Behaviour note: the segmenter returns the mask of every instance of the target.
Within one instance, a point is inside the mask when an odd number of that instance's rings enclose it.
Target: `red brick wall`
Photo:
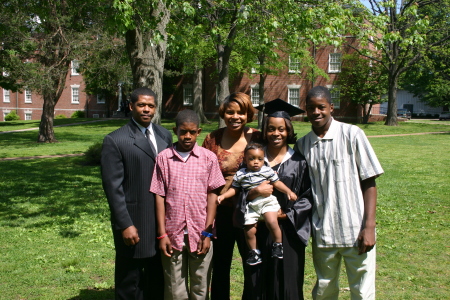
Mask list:
[[[318,76],[313,83],[307,79],[308,74],[303,70],[298,74],[289,73],[287,67],[276,75],[268,75],[265,82],[265,91],[264,100],[269,101],[278,98],[288,101],[288,85],[300,85],[300,107],[304,109],[304,102],[308,91],[314,86],[332,86],[340,73],[328,73],[329,59],[329,54],[334,52],[344,54],[355,52],[351,47],[343,47],[336,49],[332,46],[324,47],[311,47],[309,52],[315,55],[315,60],[319,68],[325,71],[329,78]],[[178,111],[192,107],[183,105],[183,84],[192,84],[192,77],[186,75],[176,78],[172,78],[164,79],[164,85],[166,88],[164,95],[164,117],[174,117]],[[215,71],[214,66],[209,66],[204,69],[203,82],[203,92],[204,112],[208,118],[217,118],[218,105],[216,105],[216,92],[217,76],[212,75]],[[362,115],[361,108],[347,100],[340,98],[340,108],[335,109],[334,114],[335,118],[350,122],[355,122],[361,119]],[[249,76],[246,74],[236,74],[230,81],[230,92],[243,92],[249,95],[251,94],[251,86],[259,83],[259,75],[253,74]],[[348,42],[356,46],[358,42],[353,38],[347,38]],[[288,54],[282,55],[283,59],[288,59]],[[377,112],[377,106],[372,109]]]
[[[69,69],[67,76],[64,90],[55,108],[55,116],[63,115],[69,118],[76,111],[84,111],[87,117],[92,117],[93,114],[99,114],[99,117],[107,117],[107,104],[98,104],[96,95],[89,95],[84,91],[85,87],[82,75],[72,75]],[[32,120],[38,120],[41,118],[43,103],[42,97],[32,91],[32,99],[31,103],[25,103],[25,93],[16,93],[10,92],[10,102],[8,103],[4,102],[4,90],[0,88],[0,120],[3,121],[3,113],[6,112],[15,110],[19,116],[21,120],[25,120],[25,114],[30,112],[32,116]],[[71,85],[79,85],[79,103],[72,103],[72,92]],[[110,111],[117,108],[117,104],[112,101]]]

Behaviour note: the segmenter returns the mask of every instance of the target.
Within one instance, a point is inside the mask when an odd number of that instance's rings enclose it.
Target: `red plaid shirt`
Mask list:
[[[200,238],[201,231],[205,229],[205,225],[207,212],[207,194],[213,190],[224,185],[225,183],[215,154],[207,149],[200,147],[196,144],[186,162],[182,159],[173,146],[161,152],[157,157],[151,184],[150,191],[165,198],[165,217],[166,231],[170,239],[173,249],[182,250],[184,237],[184,228],[187,227],[189,235],[190,252],[195,252],[197,249],[197,244]]]

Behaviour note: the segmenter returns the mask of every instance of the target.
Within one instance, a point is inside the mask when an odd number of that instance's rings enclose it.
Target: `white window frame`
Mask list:
[[[79,104],[80,102],[80,90],[79,92],[80,85],[71,85],[71,103],[74,104]]]
[[[92,117],[95,118],[99,118],[99,114],[93,114]]]
[[[330,53],[329,56],[328,73],[340,73],[341,71],[342,58],[342,54],[340,53]]]
[[[3,110],[3,120],[4,122],[6,117],[10,112],[10,110]]]
[[[32,120],[32,111],[25,111],[24,114],[24,120]]]
[[[78,71],[79,67],[79,61],[77,60],[72,60],[71,63],[71,75],[74,76],[80,75]]]
[[[336,85],[327,85],[327,87],[330,91],[331,96],[331,100],[333,104],[334,109],[340,109],[340,86]]]
[[[32,103],[32,93],[30,89],[25,89],[24,95],[25,93],[25,98],[24,102],[27,103]]]
[[[300,73],[300,60],[289,55],[289,67],[288,65],[289,71],[287,72],[292,73]]]
[[[193,99],[194,97],[193,92],[193,88],[192,84],[186,84],[184,85],[183,86],[183,104],[184,106],[188,106],[193,105]]]
[[[251,85],[251,91],[250,95],[253,106],[259,106],[260,101],[259,86],[258,84],[253,84],[255,85]]]
[[[10,103],[10,90],[3,89],[3,102],[6,103]]]
[[[97,104],[105,104],[106,100],[105,102],[105,96],[102,94],[97,94]]]
[[[301,85],[287,85],[288,91],[288,103],[294,106],[299,107],[300,105],[300,92]],[[292,94],[296,92],[297,93],[297,97],[293,98],[292,96],[293,96]]]

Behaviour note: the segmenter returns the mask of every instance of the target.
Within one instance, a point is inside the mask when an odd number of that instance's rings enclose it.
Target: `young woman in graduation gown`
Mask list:
[[[267,103],[265,111],[269,115],[264,119],[263,132],[263,140],[266,146],[266,161],[278,174],[281,181],[297,194],[298,198],[295,202],[288,200],[286,195],[273,188],[268,184],[263,184],[242,196],[241,204],[245,198],[252,199],[260,195],[265,196],[271,193],[276,196],[281,208],[279,212],[279,223],[283,237],[283,259],[271,258],[271,251],[273,242],[268,230],[263,221],[259,221],[257,233],[257,243],[262,256],[262,263],[254,266],[247,266],[246,274],[251,274],[252,286],[252,299],[288,299],[292,300],[303,299],[303,291],[305,256],[305,251],[310,235],[311,194],[308,167],[303,156],[293,151],[289,144],[295,143],[296,138],[289,115],[295,115],[303,112],[297,108],[287,107],[284,112],[276,110],[284,107],[286,102],[282,100],[277,99]],[[243,214],[237,213],[237,218]]]

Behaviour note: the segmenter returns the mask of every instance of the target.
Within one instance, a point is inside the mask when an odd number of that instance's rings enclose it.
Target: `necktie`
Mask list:
[[[148,141],[152,150],[155,155],[157,155],[158,154],[153,143],[151,139],[151,134],[149,130],[150,129],[146,129],[145,133]]]

